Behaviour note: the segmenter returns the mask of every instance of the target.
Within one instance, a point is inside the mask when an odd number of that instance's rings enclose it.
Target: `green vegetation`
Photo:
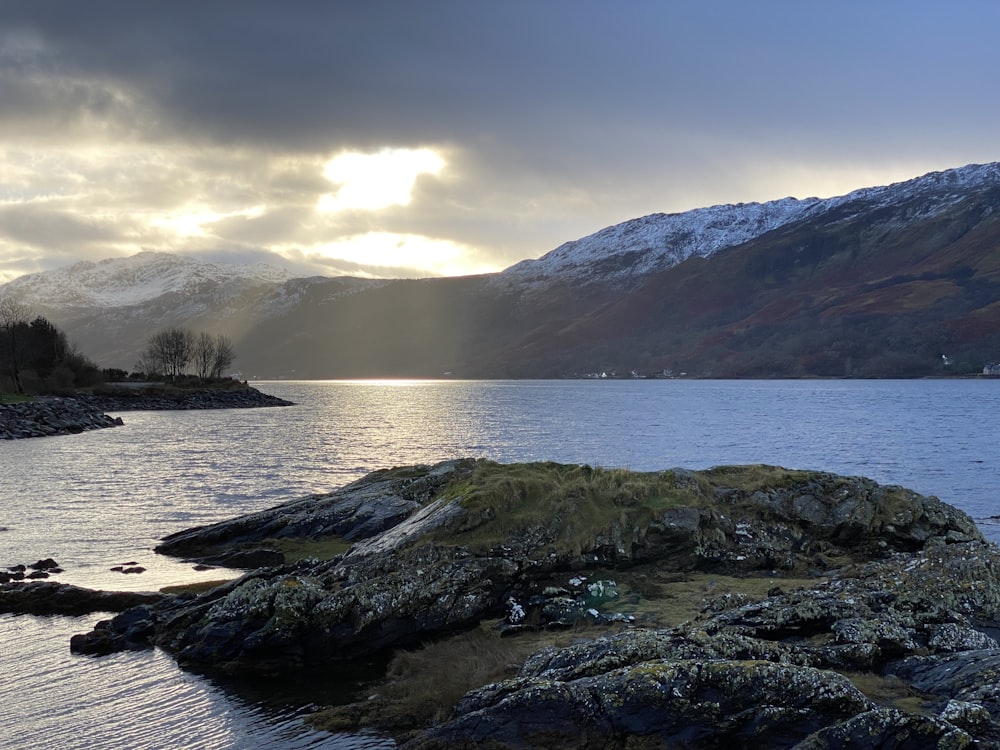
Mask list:
[[[807,471],[785,469],[781,467],[759,464],[712,467],[699,473],[710,486],[733,488],[746,492],[751,492],[764,488],[781,488],[794,486],[807,481],[814,473]]]
[[[501,638],[497,631],[478,628],[467,633],[411,651],[399,651],[394,654],[386,673],[386,681],[379,693],[403,714],[409,714],[418,719],[442,721],[451,709],[468,691],[486,684],[514,676],[525,659],[540,648],[555,641],[570,642],[565,633],[558,637]]]
[[[598,637],[604,630],[594,627],[581,628],[568,631],[531,633],[512,638],[502,638],[496,630],[484,626],[479,628],[428,644],[416,650],[397,651],[389,663],[383,680],[375,686],[367,686],[366,692],[375,691],[375,695],[361,702],[320,711],[309,718],[309,723],[318,729],[342,731],[371,726],[398,732],[445,719],[458,701],[469,691],[487,684],[515,676],[526,658],[547,645],[566,646],[578,639]]]
[[[468,511],[457,525],[448,526],[428,536],[432,543],[465,545],[475,549],[484,550],[520,537],[531,543],[579,551],[598,536],[647,526],[666,509],[684,506],[704,506],[712,501],[714,488],[734,488],[748,494],[763,488],[784,488],[808,480],[812,473],[769,466],[728,467],[698,472],[640,472],[551,463],[498,464],[484,461],[478,464],[470,478],[450,484],[444,497],[460,504]]]
[[[284,555],[286,563],[292,563],[300,560],[311,559],[328,560],[346,552],[353,545],[338,536],[333,535],[317,538],[291,538],[269,539],[255,545],[277,550]]]
[[[927,715],[934,715],[933,711],[927,707],[937,700],[934,696],[925,695],[920,693],[900,678],[890,675],[884,676],[873,673],[845,672],[844,675],[863,693],[871,700],[880,705],[895,708],[907,713]]]
[[[225,337],[202,333],[197,335],[185,329],[169,329],[155,334],[137,366],[138,372],[131,375],[120,369],[101,369],[71,346],[64,333],[42,317],[33,318],[29,309],[11,297],[0,297],[0,392],[9,391],[16,395],[35,394],[69,394],[89,390],[100,392],[105,381],[119,382],[129,380],[156,380],[170,377],[172,386],[203,389],[232,389],[241,386],[231,379],[222,376],[236,358],[231,342]],[[187,364],[194,364],[196,376],[184,375]],[[10,401],[6,396],[1,400]]]
[[[213,589],[222,584],[228,583],[230,579],[215,579],[217,580],[201,581],[192,583],[166,586],[160,589],[160,593],[177,595],[182,594],[201,594]]]
[[[622,595],[604,608],[634,616],[638,624],[651,627],[672,627],[693,619],[701,612],[705,600],[727,594],[740,594],[755,600],[766,597],[776,586],[786,591],[815,586],[822,578],[775,578],[768,576],[737,577],[711,573],[678,573],[672,570],[661,570],[655,566],[639,566],[624,572],[592,573],[593,578],[604,577],[615,579]]]
[[[183,376],[167,382],[145,382],[141,388],[115,383],[103,383],[96,385],[90,390],[97,395],[117,395],[121,396],[181,394],[191,390],[204,391],[243,391],[251,389],[247,383],[230,378],[204,379],[194,376]]]
[[[668,508],[695,502],[698,496],[670,474],[632,472],[624,469],[606,469],[551,463],[501,464],[480,462],[469,479],[450,484],[445,495],[468,510],[459,527],[443,529],[431,535],[431,541],[448,544],[455,543],[486,550],[520,534],[534,534],[543,527],[553,539],[539,539],[540,544],[551,542],[561,547],[578,548],[581,543],[617,522],[627,527],[649,522],[654,514]]]

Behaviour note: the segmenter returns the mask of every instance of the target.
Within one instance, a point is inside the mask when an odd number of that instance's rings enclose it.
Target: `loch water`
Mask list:
[[[988,538],[1000,541],[1000,379],[905,381],[691,381],[683,380],[258,382],[259,390],[297,402],[293,407],[268,409],[121,413],[125,425],[74,436],[0,442],[0,568],[52,557],[65,569],[56,580],[102,589],[141,590],[220,577],[220,571],[196,572],[190,564],[157,556],[151,549],[166,534],[261,509],[309,493],[330,491],[374,469],[476,455],[502,461],[550,460],[641,470],[760,463],[862,476],[935,495],[973,515]],[[0,746],[9,750],[145,748],[391,748],[393,742],[373,734],[331,734],[309,730],[302,717],[352,688],[332,674],[329,683],[302,687],[232,683],[182,671],[166,653],[151,651],[95,658],[70,655],[69,636],[89,630],[104,614],[76,618],[0,615]],[[128,563],[147,569],[139,575],[110,569]]]

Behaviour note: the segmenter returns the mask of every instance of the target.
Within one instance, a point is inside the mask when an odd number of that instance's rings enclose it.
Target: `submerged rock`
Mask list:
[[[196,598],[171,599],[119,615],[76,641],[100,652],[155,643],[192,668],[241,673],[325,672],[328,668],[491,622],[512,633],[566,626],[580,616],[622,628],[619,633],[565,647],[544,649],[527,659],[517,677],[476,689],[457,704],[449,718],[412,740],[412,747],[658,747],[838,747],[870,735],[876,747],[964,746],[967,741],[993,742],[1000,712],[994,693],[961,676],[1000,653],[991,633],[1000,619],[1000,550],[985,541],[967,515],[933,498],[858,478],[757,466],[641,473],[552,464],[510,465],[463,459],[439,464],[376,472],[335,492],[303,498],[263,512],[170,536],[158,551],[201,558],[299,544],[300,559],[249,573]],[[637,571],[728,577],[767,577],[766,595],[705,590],[703,608],[680,626],[643,628],[619,609],[637,595],[616,581]],[[917,714],[874,700],[851,681],[856,674],[894,675],[918,693],[941,701]],[[656,598],[655,584],[641,597]]]

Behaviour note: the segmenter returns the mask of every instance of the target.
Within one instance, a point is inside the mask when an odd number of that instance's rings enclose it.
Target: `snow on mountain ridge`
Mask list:
[[[83,261],[68,267],[19,277],[5,285],[4,290],[32,307],[41,307],[49,305],[69,306],[123,307],[143,303],[171,292],[189,292],[204,284],[225,284],[235,282],[259,284],[279,284],[289,279],[289,274],[281,269],[263,264],[245,265],[219,265],[200,261],[191,257],[159,252],[142,252],[129,257],[105,259],[97,262]]]
[[[593,234],[564,244],[537,259],[523,261],[503,271],[500,276],[509,281],[532,282],[551,278],[598,276],[603,279],[634,277],[671,267],[693,256],[707,257],[720,250],[741,244],[804,217],[807,213],[814,215],[857,202],[864,202],[868,208],[881,207],[913,198],[923,193],[936,195],[937,203],[927,209],[933,212],[943,210],[962,197],[963,190],[1000,183],[1000,162],[981,165],[975,164],[925,175],[886,186],[862,188],[845,195],[831,198],[786,198],[764,203],[724,204],[678,213],[649,215],[604,228]]]
[[[536,260],[524,261],[504,271],[504,275],[548,277],[557,274],[575,275],[586,272],[592,264],[604,262],[610,257],[637,254],[606,276],[629,276],[643,274],[674,265],[693,255],[705,257],[722,248],[739,244],[794,220],[818,203],[818,199],[799,200],[788,198],[767,203],[729,204],[697,209],[683,213],[650,215],[605,228],[590,236],[566,243]]]

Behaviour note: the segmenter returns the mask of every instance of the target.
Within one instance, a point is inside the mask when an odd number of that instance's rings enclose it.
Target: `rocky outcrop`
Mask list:
[[[101,409],[73,398],[46,398],[33,401],[10,404],[0,404],[0,438],[5,440],[73,434],[123,424],[121,418],[113,418],[103,413]]]
[[[159,603],[165,596],[157,593],[100,591],[52,581],[12,582],[0,584],[0,612],[37,615],[68,615],[73,616],[99,612],[122,612],[134,607]]]
[[[335,492],[303,498],[263,512],[171,536],[158,550],[198,558],[235,551],[285,548],[287,540],[297,540],[302,554],[285,564],[253,571],[198,597],[175,598],[125,613],[74,639],[73,650],[92,654],[156,644],[190,667],[237,673],[317,672],[489,622],[511,634],[564,627],[583,620],[620,628],[619,632],[559,649],[543,649],[527,660],[516,677],[473,690],[454,707],[451,717],[411,739],[412,748],[477,747],[738,747],[960,746],[997,741],[998,692],[974,680],[975,663],[1000,664],[1000,648],[993,637],[1000,618],[1000,550],[985,541],[967,515],[933,498],[858,478],[757,466],[640,474],[552,464],[510,465],[466,459],[376,472]],[[702,607],[680,625],[643,627],[644,618],[615,611],[626,597],[613,578],[638,580],[665,573],[746,581],[765,578],[765,596],[708,587]],[[904,684],[908,703],[885,700],[856,676]],[[655,584],[629,593],[633,601],[658,598]],[[332,541],[343,543],[339,554],[312,557],[308,550],[330,550]]]
[[[205,389],[171,389],[148,388],[119,389],[113,392],[97,394],[81,394],[74,398],[96,409],[113,412],[135,410],[175,410],[253,408],[294,405],[289,401],[264,393],[252,387],[245,387],[229,390]]]
[[[456,708],[454,718],[411,743],[411,748],[454,748],[490,738],[500,747],[615,747],[627,737],[644,739],[643,747],[716,747],[721,745],[813,748],[842,747],[851,737],[863,747],[896,747],[873,739],[881,735],[907,738],[910,747],[962,747],[999,741],[1000,692],[995,677],[1000,664],[1000,646],[983,628],[1000,620],[1000,552],[991,544],[969,542],[957,544],[934,543],[918,554],[894,554],[884,560],[857,566],[813,587],[744,602],[728,595],[707,602],[700,616],[680,627],[658,630],[635,629],[567,648],[543,650],[527,660],[517,678],[472,692]],[[890,712],[867,697],[844,675],[892,675],[926,698],[919,716]]]
[[[293,405],[288,401],[248,387],[234,390],[176,390],[126,389],[101,395],[81,394],[69,397],[39,397],[32,401],[0,405],[0,439],[13,439],[73,434],[89,430],[123,425],[122,417],[110,417],[105,412],[137,410],[170,410],[251,408]]]
[[[373,473],[334,492],[307,496],[266,510],[207,526],[190,529],[165,537],[156,548],[156,552],[174,556],[199,558],[231,553],[235,550],[258,548],[266,542],[282,539],[313,539],[335,536],[351,543],[381,534],[405,520],[430,501],[449,483],[470,476],[474,463],[471,459],[441,463],[435,467],[410,467]]]

